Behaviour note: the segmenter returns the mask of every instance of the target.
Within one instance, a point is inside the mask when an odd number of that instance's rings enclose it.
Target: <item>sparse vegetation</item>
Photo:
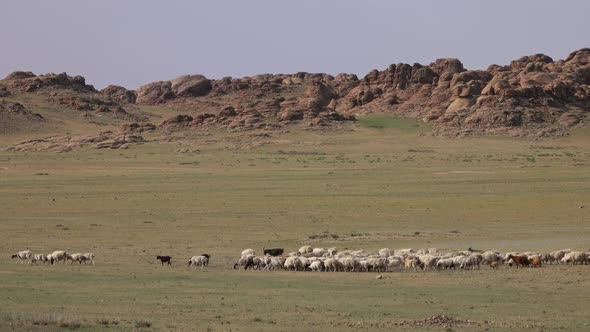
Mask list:
[[[318,132],[298,130],[267,138],[270,143],[257,148],[241,148],[239,133],[215,132],[216,142],[193,138],[191,130],[179,142],[139,145],[123,151],[84,149],[64,154],[0,152],[0,208],[4,212],[0,219],[1,253],[26,248],[39,252],[63,249],[95,251],[98,263],[90,269],[74,265],[37,265],[15,264],[5,255],[1,257],[0,305],[16,312],[60,312],[57,316],[38,314],[22,320],[4,318],[0,325],[22,331],[71,328],[58,326],[59,318],[76,311],[71,323],[81,322],[80,330],[129,331],[140,317],[148,318],[152,330],[174,325],[176,330],[275,330],[391,330],[397,323],[414,321],[440,314],[459,320],[490,321],[489,330],[522,329],[542,321],[545,330],[583,330],[589,315],[586,293],[579,291],[590,287],[586,266],[527,269],[470,271],[469,279],[451,270],[438,273],[398,273],[378,279],[363,273],[243,273],[227,268],[237,253],[246,248],[283,247],[289,252],[307,244],[319,247],[357,248],[375,251],[381,248],[435,247],[442,249],[496,249],[505,251],[548,250],[571,247],[585,249],[590,232],[586,223],[590,182],[590,139],[574,135],[542,144],[563,147],[556,156],[539,157],[529,141],[488,138],[445,140],[395,128],[373,129],[351,124],[354,131]],[[155,255],[169,253],[179,262],[204,251],[214,255],[206,273],[186,269],[185,263],[163,268],[154,261]],[[199,151],[199,165],[179,165],[196,157],[176,152],[180,146]],[[282,315],[277,307],[306,315]],[[542,290],[549,290],[550,301],[539,300]],[[537,155],[537,163],[526,162],[527,155]],[[458,331],[474,329],[460,324],[452,327]],[[41,171],[52,176],[36,176]]]
[[[134,327],[139,329],[144,328],[148,328],[152,326],[152,324],[150,321],[143,319],[139,319],[141,320],[136,320],[134,323]]]

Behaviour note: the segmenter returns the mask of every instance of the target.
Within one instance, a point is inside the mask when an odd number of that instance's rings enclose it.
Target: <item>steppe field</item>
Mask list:
[[[88,148],[67,153],[0,151],[0,330],[24,331],[77,329],[81,331],[167,330],[190,331],[380,331],[391,330],[480,331],[485,330],[590,331],[590,265],[547,265],[537,269],[501,267],[495,270],[399,272],[375,273],[323,273],[232,270],[242,250],[282,247],[288,252],[305,245],[376,251],[382,248],[438,248],[444,251],[468,249],[547,252],[565,248],[588,251],[590,247],[590,130],[574,130],[569,137],[536,141],[501,137],[447,139],[428,135],[429,127],[407,120],[370,115],[338,130],[315,131],[293,126],[286,132],[203,132],[179,133],[171,142],[136,144],[125,150],[99,150]],[[24,249],[46,254],[59,249],[71,252],[95,252],[97,265],[44,265],[16,264],[10,255]],[[187,258],[203,253],[211,254],[211,265],[204,270],[187,268]],[[458,321],[451,324],[430,324],[429,316],[446,315]],[[173,255],[173,267],[161,266],[155,255]]]

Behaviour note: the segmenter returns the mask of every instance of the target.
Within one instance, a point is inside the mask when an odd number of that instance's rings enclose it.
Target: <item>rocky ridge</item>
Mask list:
[[[485,70],[467,70],[458,59],[449,58],[437,60],[428,65],[414,64],[394,64],[383,70],[373,70],[361,79],[352,74],[339,74],[335,76],[319,73],[265,74],[248,77],[213,80],[200,75],[184,75],[173,80],[149,83],[133,91],[119,86],[111,85],[99,91],[86,83],[84,77],[61,74],[34,75],[30,72],[14,72],[0,82],[0,98],[16,94],[39,94],[56,106],[86,112],[89,116],[104,115],[134,123],[139,127],[144,126],[145,119],[135,110],[145,105],[158,105],[177,110],[178,114],[152,126],[157,130],[169,131],[207,127],[234,130],[244,130],[261,128],[274,129],[301,122],[313,127],[336,126],[361,114],[374,113],[386,113],[415,118],[433,123],[433,133],[452,136],[479,134],[504,134],[514,136],[556,136],[566,134],[569,128],[587,124],[590,112],[590,49],[584,48],[570,54],[566,59],[555,61],[547,55],[539,54],[522,57],[505,66],[491,65]]]

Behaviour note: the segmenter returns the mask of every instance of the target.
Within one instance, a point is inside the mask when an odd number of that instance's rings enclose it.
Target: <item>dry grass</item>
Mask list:
[[[0,258],[0,306],[23,312],[75,312],[83,330],[103,329],[108,317],[117,317],[118,324],[109,323],[109,330],[133,329],[138,317],[148,317],[154,331],[173,325],[177,330],[323,330],[390,329],[400,322],[420,320],[435,315],[446,315],[454,319],[493,322],[485,326],[493,330],[511,329],[583,330],[590,316],[585,293],[579,290],[590,288],[589,266],[549,266],[539,269],[426,273],[386,273],[378,281],[372,273],[298,273],[232,270],[230,266],[243,248],[283,247],[289,252],[303,245],[376,250],[383,247],[436,247],[448,250],[472,247],[507,251],[550,250],[567,247],[583,249],[590,248],[587,209],[590,205],[590,141],[585,134],[541,143],[500,138],[448,140],[416,135],[408,126],[398,131],[392,123],[379,130],[355,125],[354,131],[323,132],[296,131],[259,139],[269,142],[256,149],[239,148],[253,138],[239,133],[225,133],[205,138],[201,132],[172,143],[136,146],[124,151],[85,150],[64,154],[38,153],[23,154],[0,152],[0,252],[9,253],[27,248],[38,254],[58,249],[95,253],[97,265],[17,265],[5,255]],[[201,252],[213,255],[207,271],[186,269],[185,259]],[[155,255],[173,255],[173,267],[161,267]],[[58,316],[37,320],[58,328]],[[471,328],[457,325],[456,330]]]

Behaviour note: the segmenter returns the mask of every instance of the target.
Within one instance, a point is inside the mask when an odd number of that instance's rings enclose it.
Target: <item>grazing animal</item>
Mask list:
[[[508,260],[512,260],[514,265],[518,268],[520,266],[529,266],[530,264],[530,262],[527,256],[525,255],[515,255],[509,254],[507,257]]]
[[[70,260],[72,265],[74,262],[78,262],[80,264],[86,261],[86,257],[82,254],[80,253],[77,253],[73,254],[66,254],[66,261]]]
[[[584,252],[572,252],[565,254],[565,255],[561,260],[562,263],[567,264],[571,263],[572,265],[581,264],[587,264],[588,262],[588,257],[586,253]]]
[[[163,266],[165,262],[166,263],[171,266],[172,265],[171,262],[172,257],[170,256],[157,256],[156,259],[161,261],[161,265]]]
[[[534,268],[538,267],[542,267],[542,260],[541,256],[534,256],[529,259],[531,267]]]
[[[284,251],[284,249],[282,248],[275,248],[271,249],[263,249],[263,255],[278,256],[282,255]]]
[[[498,267],[498,262],[496,261],[490,261],[489,264],[490,268],[493,269],[497,269]]]
[[[63,261],[64,263],[65,264],[67,260],[68,254],[67,252],[62,250],[57,250],[59,251],[55,251],[49,255],[48,256],[49,260],[53,266],[54,262]]]
[[[11,258],[17,258],[16,263],[23,261],[30,260],[32,256],[33,255],[31,251],[27,250],[18,252],[17,253],[12,255]]]
[[[88,261],[93,265],[95,265],[95,261],[94,260],[95,256],[94,253],[85,253],[83,254],[84,260],[84,262]]]
[[[252,249],[246,249],[242,251],[241,254],[242,257],[246,256],[255,255],[255,251]]]
[[[201,266],[201,270],[208,265],[210,259],[210,255],[207,254],[203,254],[199,256],[194,256],[190,258],[188,262],[188,266],[190,267],[191,265],[196,269],[197,266]]]
[[[301,247],[298,251],[301,255],[308,254],[306,253],[311,253],[313,252],[313,248],[310,246],[305,246]]]
[[[39,262],[41,262],[45,263],[46,261],[46,256],[42,254],[34,254],[31,260],[31,264]]]
[[[233,268],[235,269],[239,269],[239,267],[244,266],[245,271],[246,270],[250,267],[252,267],[252,268],[256,265],[254,261],[254,255],[247,255],[245,256],[241,256],[239,260],[234,264]]]

